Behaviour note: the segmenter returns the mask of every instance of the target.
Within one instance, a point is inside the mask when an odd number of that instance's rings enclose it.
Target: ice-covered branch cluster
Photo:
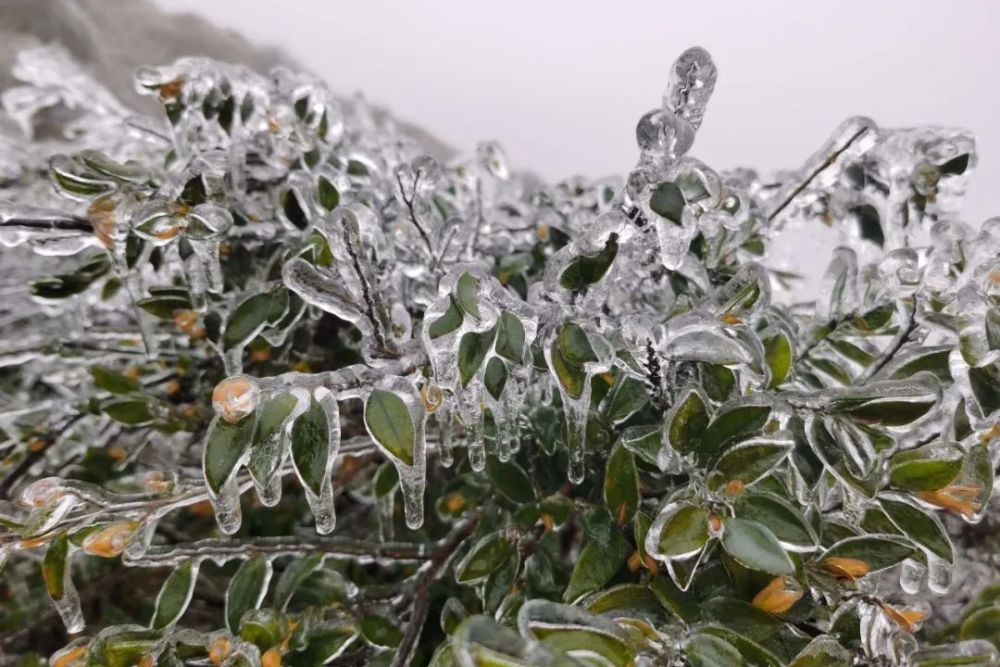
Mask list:
[[[571,180],[552,185],[511,169],[500,146],[483,142],[472,156],[442,163],[359,100],[339,100],[319,81],[279,69],[268,76],[198,58],[136,72],[137,89],[162,101],[165,120],[134,116],[57,49],[26,52],[14,73],[25,83],[2,94],[9,125],[0,136],[0,242],[7,247],[0,411],[3,444],[0,551],[14,569],[41,559],[44,586],[70,633],[82,631],[87,601],[75,552],[118,559],[129,568],[170,568],[148,627],[116,623],[95,637],[74,640],[50,664],[179,665],[190,659],[229,665],[319,665],[334,660],[437,664],[804,665],[996,663],[1000,606],[974,594],[994,576],[991,500],[1000,437],[1000,220],[966,225],[959,206],[976,155],[970,133],[942,128],[884,129],[865,117],[847,119],[801,168],[769,177],[747,169],[719,173],[690,155],[716,83],[717,68],[705,50],[693,47],[673,63],[661,104],[638,119],[638,163],[625,179]],[[840,237],[818,294],[796,294],[797,276],[776,260],[786,232],[821,227]],[[238,560],[223,605],[225,625],[188,616],[213,606],[198,596],[200,565]],[[208,505],[218,527],[186,524]],[[424,621],[440,607],[442,632],[435,635]],[[939,617],[931,633],[920,625],[933,610]],[[55,119],[59,136],[38,133]]]

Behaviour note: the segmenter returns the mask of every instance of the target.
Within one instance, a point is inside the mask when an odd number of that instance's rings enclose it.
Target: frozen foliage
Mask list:
[[[0,422],[3,452],[0,554],[8,561],[2,614],[4,654],[54,649],[44,590],[73,640],[49,659],[56,666],[409,664],[460,665],[996,665],[1000,631],[993,482],[1000,436],[1000,218],[972,228],[960,219],[960,201],[976,155],[970,133],[942,128],[883,129],[867,118],[848,118],[802,167],[770,178],[749,170],[718,173],[690,155],[717,81],[709,53],[693,47],[672,65],[661,104],[638,119],[638,162],[627,178],[545,184],[512,170],[500,146],[483,142],[470,157],[443,164],[358,101],[339,103],[322,83],[281,69],[264,78],[242,68],[196,58],[136,72],[137,89],[162,101],[166,119],[134,117],[62,52],[48,48],[24,53],[14,73],[25,83],[2,96],[9,127],[0,138],[0,231],[5,267]],[[782,229],[833,226],[841,234],[818,296],[795,292],[796,276],[773,265]],[[39,120],[61,119],[59,136],[34,136]]]

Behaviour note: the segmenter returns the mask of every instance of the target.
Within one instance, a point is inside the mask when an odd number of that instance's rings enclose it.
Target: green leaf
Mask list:
[[[690,388],[676,403],[667,416],[668,428],[668,442],[674,450],[683,453],[688,453],[693,451],[699,446],[709,422],[707,403],[698,390]]]
[[[600,410],[605,413],[606,417],[611,424],[617,426],[623,423],[648,404],[649,398],[643,382],[633,377],[620,373],[616,377],[613,385],[601,403]]]
[[[680,188],[673,182],[662,182],[653,191],[649,201],[650,208],[659,215],[677,224],[681,223],[685,200]]]
[[[917,544],[949,563],[953,562],[954,555],[952,543],[945,528],[937,517],[906,501],[901,497],[882,496],[879,500],[881,507],[895,526],[899,530]]]
[[[564,601],[571,602],[602,587],[611,580],[625,562],[629,551],[628,543],[617,530],[613,530],[609,541],[605,546],[592,540],[587,543],[577,558],[567,587],[563,596]]]
[[[318,180],[317,192],[320,204],[324,208],[328,211],[335,209],[340,204],[340,194],[337,188],[329,180],[321,175]]]
[[[247,467],[254,479],[261,483],[269,479],[278,468],[282,454],[282,433],[292,412],[298,404],[298,399],[290,393],[281,393],[266,401],[256,410],[258,417],[255,431],[252,441],[251,452]]]
[[[361,633],[365,640],[375,646],[386,648],[396,648],[402,640],[403,633],[398,624],[380,615],[368,614],[361,619],[360,624]]]
[[[118,372],[103,366],[95,365],[88,368],[93,378],[95,386],[106,391],[116,394],[124,394],[141,391],[142,385],[138,380],[126,376]]]
[[[794,444],[790,441],[774,439],[765,436],[740,443],[724,451],[714,464],[714,469],[721,477],[722,481],[738,480],[746,485],[750,485],[771,471],[788,456]]]
[[[634,459],[631,453],[620,441],[612,449],[607,462],[604,480],[604,499],[606,505],[620,526],[624,526],[630,523],[638,507],[640,500],[639,479]]]
[[[611,233],[606,241],[605,246],[601,251],[591,255],[581,255],[574,258],[567,264],[560,277],[560,284],[565,290],[580,291],[600,281],[604,276],[614,261],[618,251],[618,237],[617,233]]]
[[[428,330],[428,335],[432,340],[451,333],[456,330],[462,325],[464,318],[461,310],[453,297],[449,297],[449,306],[445,313],[431,324]]]
[[[884,246],[885,239],[878,211],[872,204],[863,204],[849,210],[857,217],[860,230],[860,234],[861,238],[871,241],[880,247]]]
[[[724,521],[724,530],[721,541],[722,545],[726,552],[738,562],[747,568],[775,575],[793,574],[795,570],[793,563],[771,530],[758,522],[737,518],[731,518]]]
[[[245,612],[240,622],[239,634],[242,639],[256,645],[262,652],[281,643],[283,639],[288,633],[288,624],[281,614],[271,609],[256,609]]]
[[[192,306],[190,299],[186,290],[176,292],[156,294],[138,301],[136,305],[152,315],[160,319],[171,320],[175,312],[179,310],[189,310]]]
[[[508,378],[507,368],[505,363],[498,357],[491,357],[486,367],[483,378],[483,382],[486,389],[493,398],[499,401],[501,397]]]
[[[461,338],[458,351],[458,365],[462,386],[465,387],[476,375],[493,346],[497,328],[494,327],[484,333],[471,332],[465,333]]]
[[[561,328],[558,335],[558,345],[562,358],[569,364],[576,367],[582,367],[585,363],[598,361],[588,336],[580,326],[573,322],[566,322]]]
[[[312,667],[328,664],[342,654],[354,639],[360,634],[355,626],[348,624],[336,624],[327,622],[309,632],[307,645],[303,648],[296,649],[289,653],[286,657],[288,667]]]
[[[364,415],[365,423],[370,435],[376,442],[393,456],[407,465],[413,466],[415,434],[412,416],[406,403],[394,393],[384,390],[374,390],[366,401]]]
[[[889,480],[893,486],[911,491],[925,491],[941,489],[957,477],[964,465],[964,452],[958,447],[936,444],[899,453],[889,460]]]
[[[835,639],[826,635],[821,635],[814,639],[789,663],[789,667],[850,667],[853,661],[853,655]]]
[[[709,461],[720,453],[727,444],[757,432],[766,424],[772,408],[767,405],[756,405],[738,400],[722,405],[705,430],[696,451],[700,461]]]
[[[658,539],[658,553],[665,557],[682,559],[698,553],[708,541],[709,535],[708,526],[709,512],[707,508],[693,504],[681,503],[665,508],[662,512],[670,514],[663,524]]]
[[[511,501],[520,505],[534,502],[536,498],[535,490],[530,477],[518,464],[512,461],[504,462],[495,457],[487,457],[487,473],[494,487],[499,494]]]
[[[649,425],[633,426],[627,428],[621,433],[619,440],[625,448],[650,465],[659,467],[660,462],[659,458],[663,445],[663,431],[658,424]]]
[[[49,596],[55,601],[61,601],[65,593],[71,554],[68,536],[64,533],[50,542],[47,548],[42,565],[42,576]]]
[[[459,277],[455,286],[454,301],[464,313],[472,317],[474,320],[479,321],[481,317],[478,305],[478,300],[479,279],[467,272]]]
[[[846,538],[836,543],[820,556],[819,561],[823,562],[830,558],[845,558],[862,561],[867,564],[870,573],[877,572],[891,567],[901,562],[913,554],[915,548],[908,540],[902,537],[888,534],[873,534]]]
[[[1000,606],[979,610],[970,615],[963,623],[959,631],[959,640],[966,641],[976,639],[981,639],[989,641],[1000,650]]]
[[[692,667],[742,667],[747,664],[738,650],[730,643],[718,637],[703,632],[693,636],[688,640],[685,650],[685,658]]]
[[[144,398],[134,398],[130,399],[115,399],[104,403],[101,408],[109,417],[123,424],[130,426],[136,426],[150,423],[154,418],[148,400]]]
[[[557,340],[552,342],[550,349],[550,355],[553,373],[561,385],[570,396],[577,398],[583,394],[588,377],[586,373],[578,366],[570,363],[564,358]]]
[[[313,398],[308,409],[294,421],[291,431],[291,456],[293,464],[303,484],[317,496],[321,494],[323,485],[329,475],[331,427],[326,410],[320,402]]]
[[[283,317],[288,307],[288,290],[280,288],[271,292],[256,294],[251,296],[240,303],[232,312],[227,320],[222,339],[223,348],[228,350],[248,342],[258,335],[267,325],[276,323]]]
[[[189,560],[183,563],[174,570],[165,581],[156,599],[155,608],[150,626],[153,629],[163,629],[177,622],[186,610],[191,599],[193,593],[198,571],[197,561]]]
[[[514,549],[512,543],[501,533],[492,533],[480,539],[471,549],[455,568],[455,574],[456,582],[462,584],[472,584],[480,582],[502,566],[506,561],[514,555]]]
[[[783,498],[771,493],[758,492],[741,494],[735,502],[735,511],[737,516],[766,526],[787,549],[798,551],[810,551],[815,549],[818,542],[818,538],[809,523],[798,508]]]
[[[324,554],[313,554],[292,560],[281,574],[275,586],[273,596],[273,607],[283,611],[296,591],[323,562]]]
[[[206,482],[213,493],[218,494],[227,481],[234,475],[237,467],[241,462],[250,445],[255,428],[256,414],[251,414],[235,424],[228,423],[217,416],[210,425],[206,437],[203,455],[203,468]]]
[[[770,370],[770,378],[769,387],[774,388],[778,386],[784,381],[792,367],[793,351],[792,343],[783,331],[763,340],[767,365]]]
[[[507,311],[502,311],[499,323],[499,330],[497,335],[496,350],[497,354],[512,362],[519,364],[524,361],[525,331],[523,325],[519,318]]]
[[[717,637],[728,642],[738,650],[748,665],[754,665],[754,667],[784,667],[784,662],[756,641],[727,627],[709,626],[702,629],[702,633]],[[760,611],[750,605],[746,605],[743,609],[747,608]],[[763,618],[757,615],[758,619]]]
[[[586,608],[590,613],[601,615],[611,612],[629,612],[629,614],[658,616],[662,615],[662,608],[658,599],[648,586],[641,584],[621,584],[596,593],[586,600]]]
[[[258,608],[263,600],[272,574],[272,567],[269,559],[263,556],[257,556],[243,562],[231,579],[225,596],[225,615],[227,627],[234,633],[238,633],[240,620],[246,611]]]

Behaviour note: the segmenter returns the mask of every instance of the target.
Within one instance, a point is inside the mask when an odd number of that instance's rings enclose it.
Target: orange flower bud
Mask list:
[[[90,534],[84,540],[82,548],[86,553],[106,558],[115,558],[123,552],[129,539],[135,531],[136,525],[131,522],[114,523]]]
[[[917,627],[927,616],[925,612],[915,609],[898,609],[888,605],[884,605],[883,608],[887,615],[903,629],[907,632],[913,633]]]
[[[177,79],[163,84],[159,86],[158,91],[161,99],[165,100],[178,98],[182,92],[183,86],[181,80]]]
[[[443,392],[437,385],[431,384],[426,384],[420,388],[420,397],[423,404],[428,413],[432,413],[442,405],[443,401]]]
[[[740,480],[735,479],[727,482],[725,486],[726,492],[730,495],[736,496],[742,494],[745,490],[745,484]]]
[[[972,499],[978,496],[982,489],[977,485],[950,485],[938,490],[920,492],[919,497],[924,501],[935,506],[961,515],[967,518],[971,518],[982,508],[982,504]]]
[[[49,663],[52,667],[80,667],[84,664],[84,660],[87,650],[87,646],[74,646],[76,647],[66,648],[61,650],[51,656]]]
[[[723,523],[719,516],[715,514],[711,514],[708,519],[710,532],[714,534],[717,534],[722,531],[723,527]]]
[[[235,423],[252,413],[257,407],[260,391],[255,381],[248,376],[238,375],[223,380],[215,388],[212,396],[213,408],[226,422]]]
[[[281,654],[277,648],[271,648],[264,653],[261,659],[261,667],[281,667],[282,663],[282,658]]]
[[[774,579],[753,598],[752,602],[753,606],[773,614],[779,614],[787,611],[803,596],[803,592],[786,588],[786,580],[784,576],[779,576]]]
[[[53,506],[67,494],[62,485],[63,480],[56,477],[49,477],[35,481],[23,489],[18,498],[18,502],[24,506],[34,508],[44,508]]]
[[[721,323],[728,325],[735,325],[742,324],[743,320],[735,314],[727,313],[719,317]]]
[[[627,566],[630,572],[635,572],[639,570],[643,566],[642,557],[638,550],[632,553],[628,559]]]
[[[110,197],[101,197],[93,202],[89,208],[87,213],[93,227],[95,235],[102,244],[106,247],[111,248],[114,243],[114,230],[116,223],[114,213],[116,206],[116,201]]]
[[[823,566],[838,579],[851,580],[867,575],[871,569],[869,564],[862,560],[850,558],[836,557],[831,557],[823,560]]]
[[[466,501],[463,495],[458,493],[451,493],[445,501],[445,506],[448,511],[452,513],[457,513],[463,510],[466,505]]]
[[[213,665],[219,666],[232,652],[232,645],[229,639],[223,636],[218,638],[211,643],[208,648],[208,656]]]

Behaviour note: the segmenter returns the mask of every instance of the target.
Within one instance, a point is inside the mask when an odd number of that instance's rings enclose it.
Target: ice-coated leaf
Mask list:
[[[291,599],[295,592],[323,562],[323,554],[313,554],[308,556],[297,558],[291,561],[282,572],[274,587],[273,600],[273,606],[282,611]]]
[[[920,546],[949,563],[954,560],[954,552],[951,540],[946,530],[938,518],[900,497],[886,494],[880,497],[879,501],[882,508],[896,528]]]
[[[734,646],[745,660],[745,664],[763,667],[784,667],[783,661],[770,651],[757,642],[740,633],[733,630],[729,627],[710,626],[701,630],[702,633],[722,639]],[[746,605],[743,609],[751,609],[755,611],[760,611],[750,605]],[[756,620],[763,618],[750,612]]]
[[[203,456],[203,469],[206,482],[213,493],[218,494],[227,481],[231,479],[249,451],[255,429],[257,414],[253,413],[234,424],[230,423],[216,416],[209,426],[205,441]]]
[[[640,500],[639,480],[633,456],[620,441],[612,449],[607,462],[604,480],[604,500],[609,510],[621,526],[631,522],[633,516],[638,507]]]
[[[281,457],[281,437],[289,419],[299,402],[297,397],[288,393],[282,393],[262,403],[258,409],[257,423],[251,446],[251,452],[247,467],[250,472],[258,483],[264,483],[277,470]]]
[[[375,646],[383,648],[396,648],[403,638],[403,633],[398,624],[380,615],[374,614],[367,614],[361,620],[359,625],[361,633],[365,640]]]
[[[624,563],[628,555],[628,544],[623,536],[616,530],[611,532],[611,538],[607,544],[601,544],[595,541],[588,542],[580,553],[575,562],[568,585],[563,596],[563,601],[572,602],[587,594],[599,589],[612,579]]]
[[[867,567],[866,573],[874,573],[891,567],[901,562],[914,553],[914,548],[908,540],[898,536],[887,534],[873,534],[846,538],[833,545],[817,559],[821,563],[832,558],[850,559],[863,562]]]
[[[473,318],[474,320],[479,321],[481,317],[478,304],[479,279],[473,275],[466,272],[459,277],[456,283],[454,295],[454,301],[463,312]]]
[[[497,329],[495,327],[484,333],[472,332],[465,333],[461,338],[458,351],[458,367],[463,387],[468,385],[481,368],[486,357],[493,347]]]
[[[230,631],[235,633],[239,631],[240,620],[245,612],[259,607],[266,593],[272,574],[272,566],[270,560],[262,556],[258,556],[244,561],[230,580],[225,597],[225,614],[226,624]]]
[[[790,439],[780,439],[764,436],[739,443],[725,450],[714,462],[714,471],[721,475],[722,481],[736,480],[749,485],[766,475],[788,456],[794,444]]]
[[[683,210],[685,202],[683,194],[678,186],[672,182],[662,182],[654,190],[649,202],[650,208],[659,215],[677,224],[680,224]]]
[[[288,291],[281,288],[271,292],[267,292],[253,295],[241,302],[230,314],[226,322],[222,340],[224,349],[231,349],[247,343],[263,330],[267,326],[278,322],[288,309]]]
[[[928,373],[922,373],[905,380],[892,380],[870,383],[866,385],[828,391],[831,409],[863,424],[876,424],[886,426],[899,426],[908,424],[923,416],[936,405],[940,397],[940,388],[934,378]]]
[[[535,490],[531,479],[525,471],[516,463],[512,461],[503,462],[494,457],[487,457],[487,473],[495,489],[504,497],[513,502],[521,505],[533,502],[535,498]]]
[[[618,253],[618,235],[613,233],[608,238],[603,249],[598,253],[591,255],[580,255],[571,260],[560,276],[559,283],[565,290],[580,291],[601,280],[607,272]]]
[[[956,478],[962,469],[964,462],[964,451],[956,446],[941,443],[928,445],[896,454],[889,462],[889,481],[895,487],[912,491],[923,491],[940,489]]]
[[[747,664],[738,649],[728,642],[716,636],[702,632],[695,635],[688,640],[685,647],[685,656],[691,667],[742,667]]]
[[[822,635],[815,638],[793,658],[788,667],[850,667],[853,660],[852,654],[835,639],[827,635]]]
[[[290,667],[321,665],[328,664],[343,653],[359,634],[357,625],[349,623],[343,623],[337,624],[328,622],[312,629],[309,633],[306,646],[302,648],[296,648],[287,655],[287,662]]]
[[[646,537],[645,546],[650,555],[669,559],[683,559],[699,553],[708,541],[709,537],[708,523],[709,513],[708,508],[688,503],[672,503],[663,509],[654,521]]]
[[[453,332],[462,325],[464,317],[460,308],[453,298],[449,297],[449,306],[445,312],[438,318],[432,322],[428,330],[428,335],[432,340]]]
[[[461,584],[472,584],[480,582],[504,564],[514,553],[514,548],[509,539],[500,533],[492,533],[482,538],[476,542],[467,554],[455,567],[455,580]]]
[[[388,451],[407,465],[413,465],[414,460],[413,456],[415,436],[415,432],[411,413],[405,402],[393,392],[377,389],[371,393],[365,404],[365,422],[371,436]]]
[[[774,534],[768,527],[755,521],[731,517],[723,522],[724,526],[721,543],[726,552],[738,562],[747,568],[776,575],[791,574],[795,571],[794,565]]]
[[[813,529],[800,510],[790,502],[772,493],[756,492],[739,495],[735,503],[735,512],[738,517],[766,526],[786,549],[793,551],[812,551],[817,548],[818,538]]]
[[[142,390],[142,384],[136,379],[124,375],[107,367],[98,365],[95,365],[88,368],[93,378],[95,386],[106,391],[116,394],[126,394]]]
[[[156,599],[155,608],[150,625],[151,629],[160,629],[165,628],[177,622],[186,610],[192,596],[198,573],[198,561],[188,560],[177,567],[168,577],[164,583]]]
[[[106,402],[102,406],[103,411],[114,420],[129,426],[137,426],[151,422],[154,418],[149,401],[145,398],[130,398],[126,399],[116,399]]]
[[[57,602],[63,599],[65,591],[65,585],[71,550],[68,537],[64,534],[59,536],[49,544],[42,562],[42,575],[47,591],[52,599]]]
[[[294,421],[291,432],[291,450],[292,460],[304,485],[318,495],[326,477],[330,442],[330,427],[326,412],[320,402],[313,398],[308,409]]]
[[[718,455],[731,443],[754,434],[763,428],[771,413],[770,405],[752,400],[738,399],[719,407],[713,418],[704,431],[700,443],[695,447],[699,461],[708,462]]]
[[[979,639],[987,640],[1000,650],[1000,605],[976,611],[963,621],[958,634],[960,640],[965,641]]]
[[[696,450],[699,446],[709,422],[708,404],[698,389],[693,388],[681,395],[667,416],[668,430],[668,442],[674,450],[683,453],[688,453]]]
[[[792,367],[793,349],[791,341],[784,332],[779,332],[763,340],[766,361],[770,372],[769,387],[773,388],[779,386],[787,377]]]
[[[514,363],[522,363],[524,359],[525,335],[524,326],[519,318],[507,311],[501,311],[495,349],[497,354]]]

